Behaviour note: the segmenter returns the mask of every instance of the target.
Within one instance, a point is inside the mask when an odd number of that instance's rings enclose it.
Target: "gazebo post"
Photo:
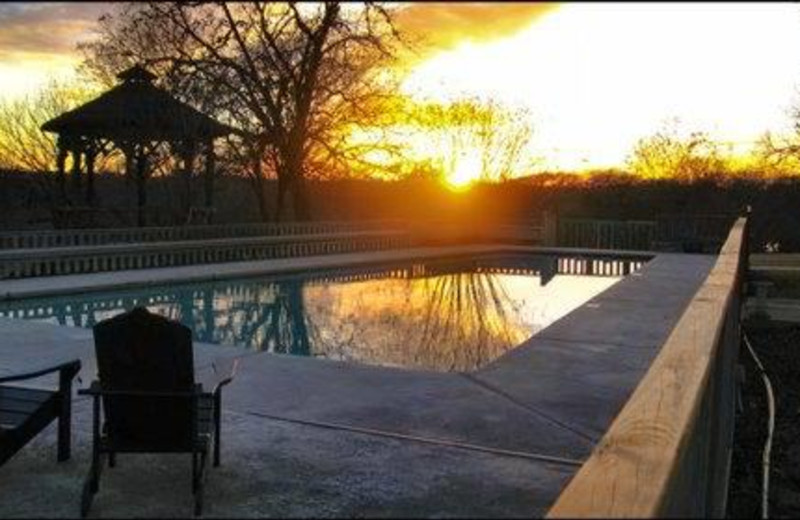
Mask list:
[[[79,144],[75,143],[71,151],[73,160],[72,171],[72,190],[75,196],[74,198],[76,201],[80,199],[81,183],[81,150]]]
[[[61,138],[59,138],[57,146],[58,151],[57,154],[57,179],[59,204],[66,204],[66,186],[65,163],[69,151],[65,148]]]
[[[211,213],[213,206],[214,168],[215,170],[215,159],[213,138],[208,138],[206,145],[206,154],[205,177],[204,181],[205,189],[205,205],[208,212],[208,223],[211,223]]]
[[[140,145],[136,153],[135,164],[136,162],[135,177],[137,188],[137,224],[140,228],[145,226],[146,185],[145,184],[146,179],[147,157],[144,149],[144,145]]]
[[[130,142],[124,141],[116,141],[116,146],[121,150],[124,157],[124,175],[130,180],[135,181],[134,147]],[[137,222],[138,220],[138,212],[137,214]]]
[[[190,140],[182,143],[179,150],[183,161],[182,173],[184,184],[184,200],[183,209],[185,214],[184,217],[188,218],[192,202],[191,191],[192,184],[191,180],[194,169],[195,158],[197,151],[197,145],[194,140]]]
[[[94,173],[95,160],[97,155],[96,149],[92,145],[88,145],[85,151],[86,173],[86,205],[93,208],[95,200]]]

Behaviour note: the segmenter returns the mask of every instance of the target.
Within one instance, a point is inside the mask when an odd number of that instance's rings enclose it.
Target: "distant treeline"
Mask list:
[[[432,179],[410,179],[399,181],[359,180],[352,179],[311,182],[309,188],[313,220],[370,220],[377,219],[450,220],[462,222],[502,222],[539,219],[543,211],[551,211],[562,217],[580,217],[623,220],[654,220],[664,215],[737,214],[749,205],[753,213],[753,249],[763,250],[766,244],[778,244],[780,251],[800,251],[800,177],[765,178],[756,175],[712,178],[690,182],[664,179],[648,180],[625,174],[582,176],[566,174],[543,174],[503,183],[477,185],[466,191],[454,191]],[[0,171],[0,201],[2,229],[55,228],[49,194],[52,187],[37,174]],[[187,207],[202,204],[202,187],[199,179],[193,184],[176,177],[153,178],[148,187],[149,225],[173,225],[185,222]],[[254,222],[260,219],[255,195],[247,178],[221,177],[215,184],[216,222]],[[108,212],[108,220],[97,224],[104,226],[135,225],[135,187],[124,177],[101,174],[96,182],[99,205]],[[265,189],[275,192],[274,182]]]

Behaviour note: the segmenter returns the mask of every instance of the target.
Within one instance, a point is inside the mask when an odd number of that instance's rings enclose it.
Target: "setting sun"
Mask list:
[[[480,179],[482,171],[482,165],[479,157],[474,154],[465,153],[461,155],[456,159],[454,167],[451,172],[446,174],[446,181],[453,189],[465,189],[473,182]]]

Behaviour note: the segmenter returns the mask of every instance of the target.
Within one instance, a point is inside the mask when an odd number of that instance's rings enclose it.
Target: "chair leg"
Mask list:
[[[194,516],[201,516],[202,514],[203,489],[201,484],[198,489],[194,496],[195,503],[194,506]]]
[[[102,465],[100,458],[100,455],[95,448],[93,455],[91,466],[83,487],[81,503],[81,517],[85,519],[91,506],[92,501],[99,488],[99,481]]]
[[[220,435],[221,431],[221,393],[217,393],[215,396],[214,407],[214,418],[215,422],[214,429],[215,427],[214,436],[214,455],[213,465],[216,467],[220,465],[220,447],[221,439]]]
[[[116,455],[114,451],[108,453],[108,462],[109,468],[114,468],[116,465]]]
[[[194,516],[202,516],[203,498],[207,452],[203,451],[199,456],[199,469],[197,477],[197,485],[195,493],[195,497]]]
[[[198,487],[198,456],[196,452],[192,452],[192,494],[196,494]]]
[[[220,464],[220,446],[219,429],[219,425],[217,425],[217,431],[214,440],[214,444],[213,463],[214,467],[218,467]]]
[[[93,460],[91,471],[91,488],[93,493],[97,493],[99,489],[99,482],[101,474],[102,468],[102,463],[101,454],[98,453],[95,460]]]
[[[70,457],[71,435],[71,400],[69,395],[61,395],[61,403],[58,420],[57,449],[57,459],[59,462],[68,460]]]
[[[80,517],[85,519],[88,514],[94,495],[91,489],[91,485],[90,478],[87,478],[84,484],[82,492],[81,503]]]

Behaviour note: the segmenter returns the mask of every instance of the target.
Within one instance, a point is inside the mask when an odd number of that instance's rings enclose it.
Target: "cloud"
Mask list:
[[[32,58],[39,59],[47,55],[58,56],[73,55],[76,43],[82,38],[87,36],[101,14],[109,10],[109,3],[65,3],[61,2],[33,3],[14,2],[0,4],[0,62],[21,61]]]
[[[397,10],[397,25],[400,31],[405,32],[412,37],[422,38],[417,59],[424,59],[434,52],[449,49],[464,41],[480,42],[510,35],[529,26],[534,20],[558,6],[556,3],[458,3],[433,2],[429,3],[414,3]]]
[[[412,3],[397,10],[397,24],[400,29],[413,37],[422,37],[419,58],[425,57],[433,51],[449,48],[464,40],[483,41],[509,34],[526,26],[536,17],[548,11],[557,4],[541,3]],[[33,55],[70,55],[74,56],[76,43],[90,34],[100,15],[109,10],[113,4],[102,2],[10,2],[0,4],[0,61],[21,61]]]
[[[115,4],[111,2],[0,2],[0,65],[7,71],[16,66],[17,79],[36,69],[43,74],[45,70],[66,72],[77,64],[80,58],[75,44],[91,35],[101,15],[114,9]],[[508,35],[529,25],[537,17],[553,8],[555,4],[509,3],[425,3],[396,4],[397,25],[400,30],[419,43],[416,54],[403,54],[401,61],[404,67],[411,67],[440,50],[446,50],[465,40],[484,41]],[[6,72],[5,80],[11,79]]]

